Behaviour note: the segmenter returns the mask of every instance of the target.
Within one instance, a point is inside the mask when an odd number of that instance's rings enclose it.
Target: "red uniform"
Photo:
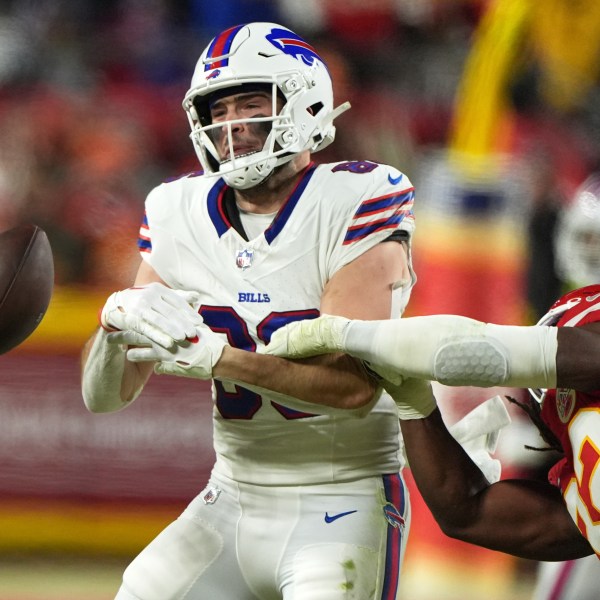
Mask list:
[[[580,530],[589,541],[600,558],[600,390],[586,393],[564,388],[547,391],[542,406],[542,418],[561,442],[565,455],[549,472],[549,481],[561,489],[569,512]],[[565,295],[552,306],[548,314],[542,321],[546,324],[560,326],[579,326],[600,321],[600,285],[594,285],[575,290]]]

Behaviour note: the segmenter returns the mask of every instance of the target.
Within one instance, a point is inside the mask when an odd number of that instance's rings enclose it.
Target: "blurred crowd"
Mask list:
[[[135,241],[147,192],[165,178],[198,169],[181,103],[200,52],[216,32],[238,23],[260,20],[281,22],[311,40],[326,61],[333,77],[337,102],[349,99],[354,108],[339,120],[337,141],[316,160],[367,159],[396,164],[416,182],[426,179],[431,156],[449,144],[457,92],[477,29],[494,0],[218,0],[53,0],[11,0],[0,4],[0,230],[22,220],[32,220],[46,229],[54,249],[58,284],[115,288],[129,281],[138,259]],[[505,96],[516,116],[518,135],[512,134],[510,151],[526,159],[529,166],[543,163],[543,181],[530,180],[537,196],[549,195],[555,203],[600,163],[600,112],[596,82],[570,106],[554,106],[543,96],[534,47],[525,47],[513,69]],[[532,195],[532,206],[541,207]]]

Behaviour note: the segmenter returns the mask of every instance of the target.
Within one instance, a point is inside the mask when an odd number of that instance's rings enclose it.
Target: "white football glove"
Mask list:
[[[195,327],[195,336],[180,343],[169,349],[164,348],[148,339],[144,340],[135,334],[111,334],[115,336],[114,342],[139,346],[131,348],[127,351],[127,359],[133,362],[157,362],[153,371],[159,374],[168,374],[207,380],[212,378],[212,370],[220,358],[224,348],[227,344],[220,335],[215,333],[205,324],[201,323]]]
[[[203,322],[197,311],[199,298],[197,292],[174,290],[157,282],[116,292],[108,298],[100,314],[100,324],[108,331],[134,331],[146,337],[161,347],[170,348],[175,344],[196,335],[195,327]]]
[[[342,317],[327,315],[323,315],[315,319],[307,319],[290,323],[274,332],[269,343],[262,353],[293,359],[307,357],[336,352],[344,352],[343,346],[346,328],[350,320]]]
[[[399,418],[402,420],[419,419],[429,416],[437,406],[436,400],[433,394],[431,383],[426,380],[414,378],[405,378],[398,384],[387,381],[381,382],[384,388],[394,400],[398,409]]]

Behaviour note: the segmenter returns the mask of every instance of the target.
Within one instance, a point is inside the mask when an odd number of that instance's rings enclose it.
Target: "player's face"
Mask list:
[[[236,157],[252,154],[262,150],[266,139],[272,126],[270,121],[254,123],[236,123],[231,125],[231,144],[229,143],[228,126],[218,127],[211,130],[210,136],[218,152],[221,162],[229,160],[232,150]],[[269,92],[257,91],[229,96],[221,98],[213,103],[210,108],[211,119],[213,124],[235,120],[241,120],[260,117],[269,117],[273,115],[272,97]],[[277,106],[278,111],[281,106]]]

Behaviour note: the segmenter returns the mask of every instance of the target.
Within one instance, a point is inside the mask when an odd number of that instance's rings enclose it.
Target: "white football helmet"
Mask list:
[[[600,175],[591,175],[578,189],[572,202],[563,211],[559,220],[555,242],[556,268],[561,279],[571,283],[577,287],[600,283]]]
[[[307,149],[313,152],[323,149],[333,141],[335,135],[334,118],[350,107],[348,102],[334,110],[331,78],[323,61],[312,47],[299,36],[288,29],[277,24],[259,22],[230,28],[215,37],[201,55],[192,78],[191,87],[184,98],[183,106],[188,116],[192,132],[190,136],[205,174],[222,176],[229,186],[239,189],[246,189],[263,182],[278,167]],[[258,89],[268,89],[272,95],[272,114],[211,124],[209,99],[216,92],[226,95]],[[270,130],[262,151],[239,156],[234,156],[232,125],[257,123]],[[229,157],[222,161],[213,142],[217,127],[221,135],[226,134],[229,146]],[[276,109],[278,97],[285,103],[277,115]]]

